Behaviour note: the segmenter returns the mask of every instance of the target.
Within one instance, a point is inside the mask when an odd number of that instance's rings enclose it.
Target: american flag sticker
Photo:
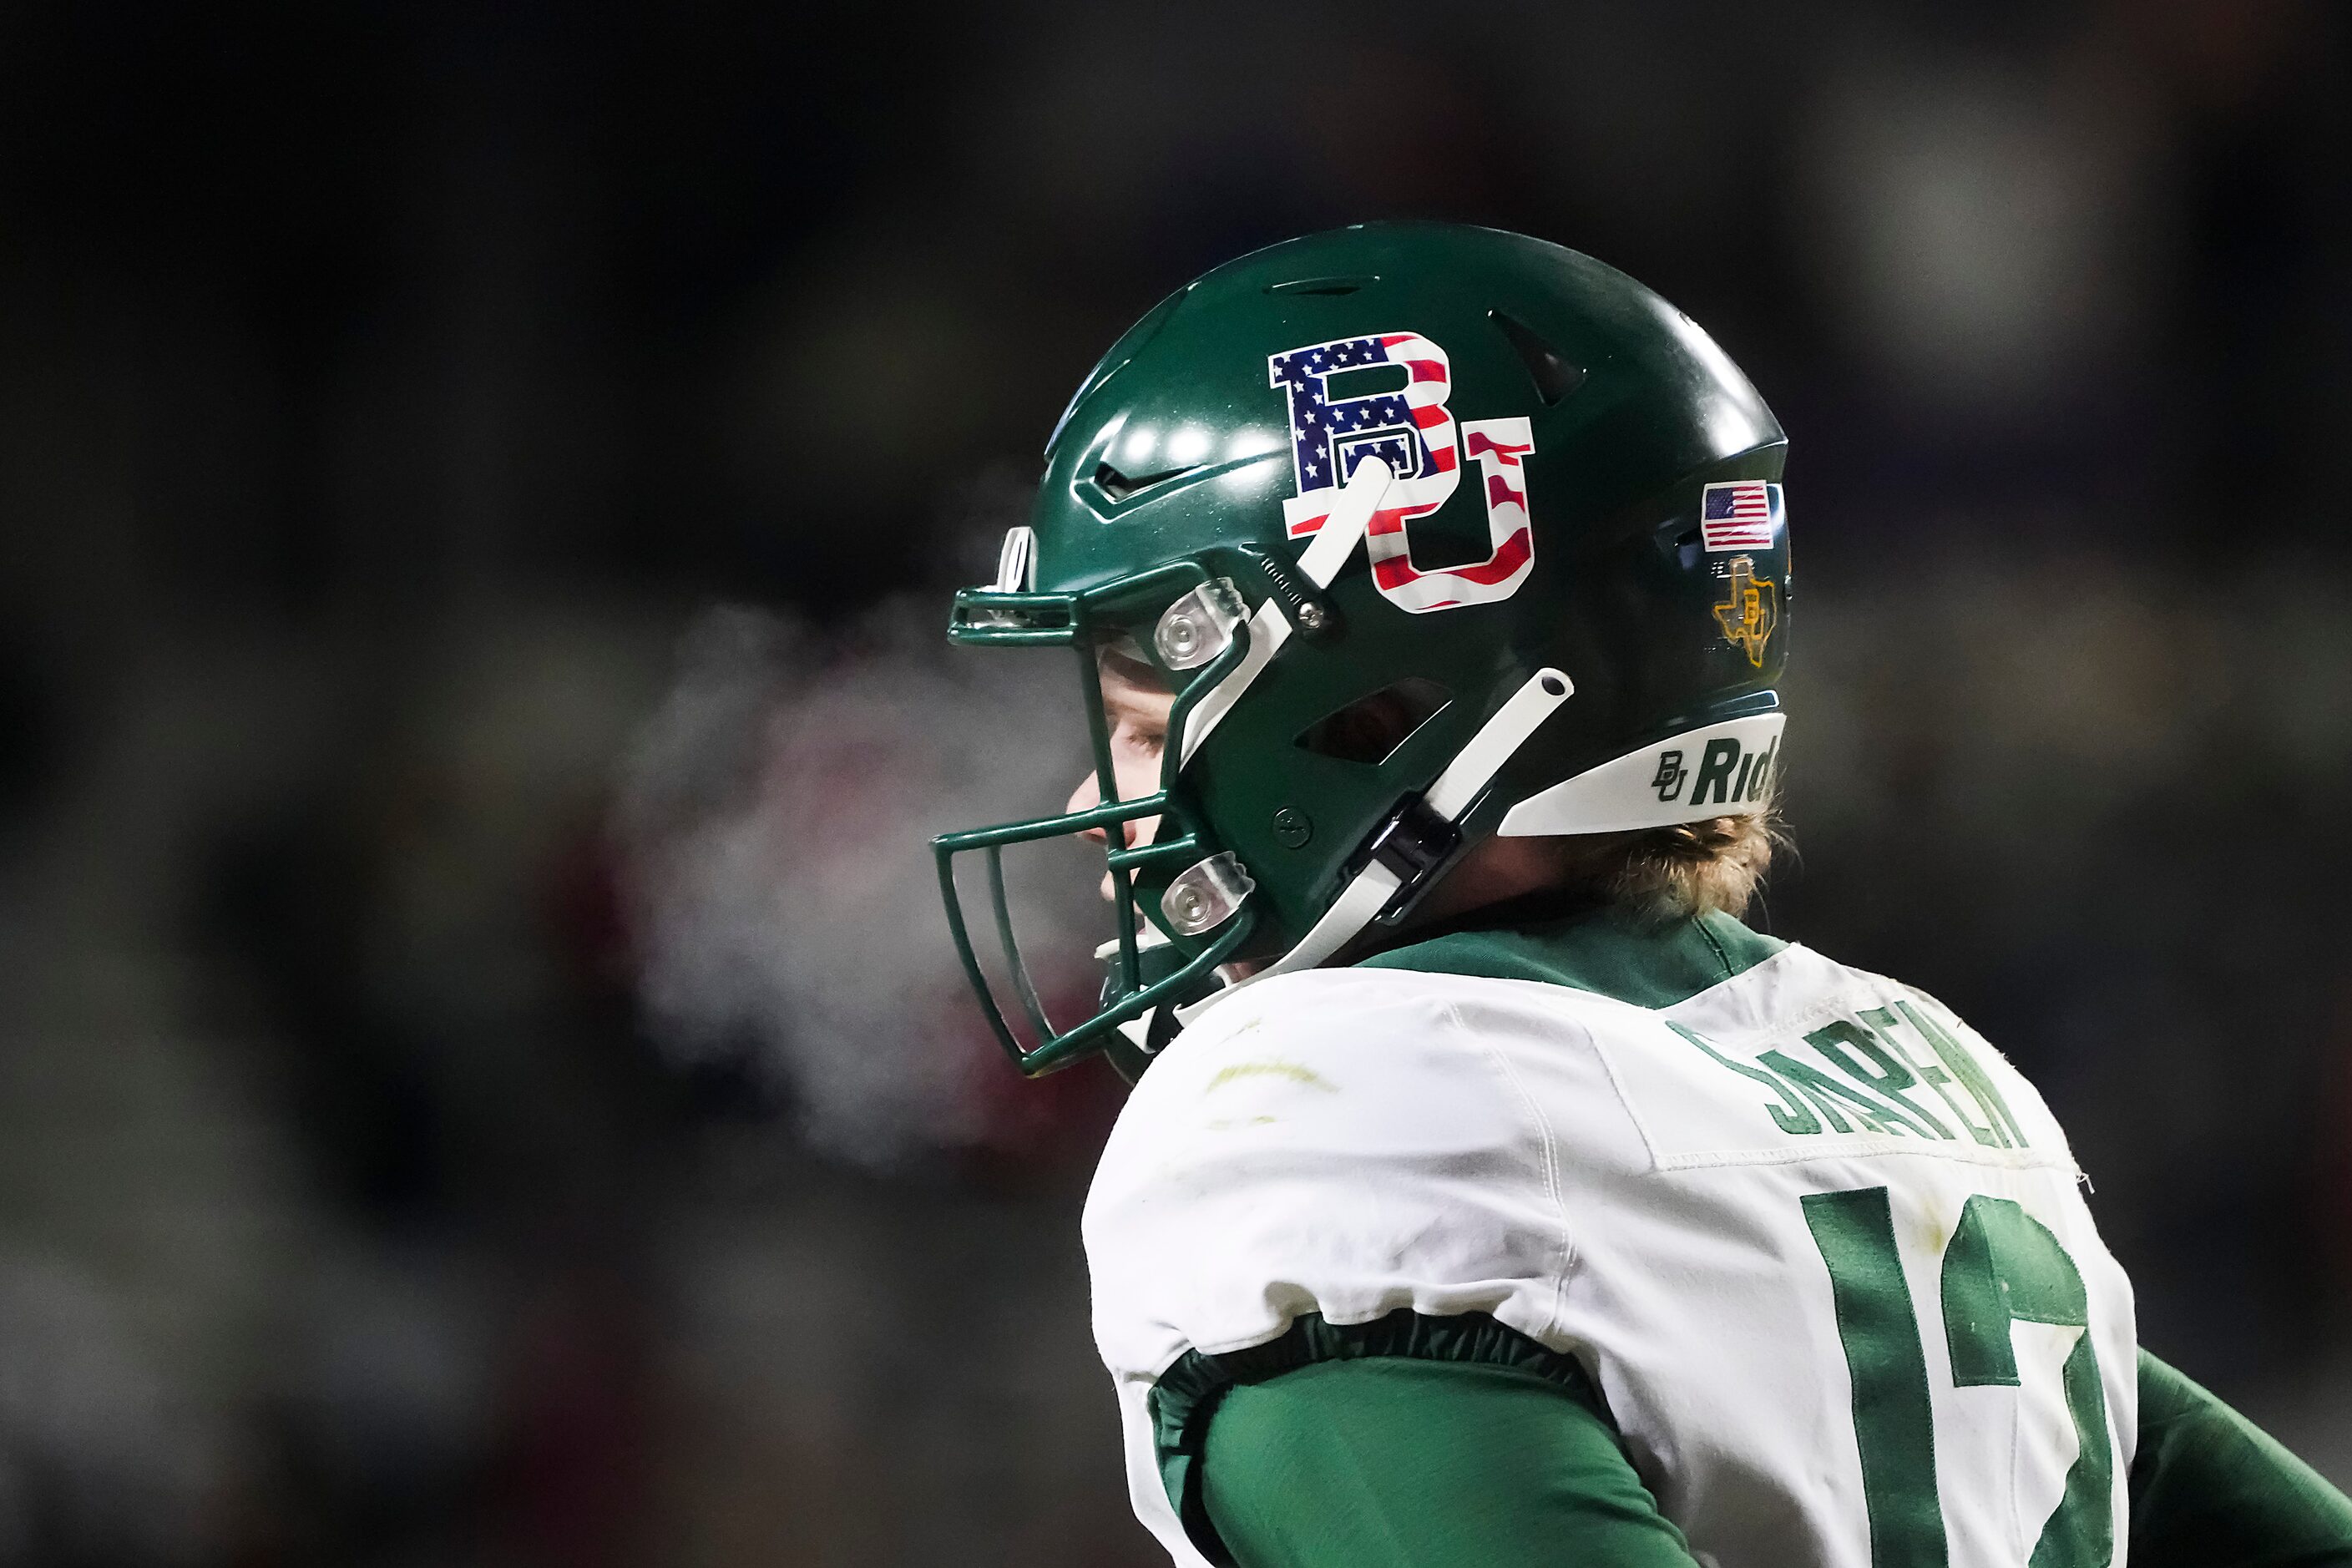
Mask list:
[[[1704,548],[1707,552],[1770,549],[1783,522],[1782,485],[1762,481],[1738,481],[1706,485],[1702,490],[1701,526]]]

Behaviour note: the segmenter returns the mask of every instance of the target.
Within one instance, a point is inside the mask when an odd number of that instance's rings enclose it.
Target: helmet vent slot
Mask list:
[[[1297,735],[1295,744],[1306,751],[1342,761],[1377,765],[1385,762],[1452,701],[1453,694],[1445,686],[1425,678],[1407,677],[1328,713]]]
[[[1556,405],[1579,388],[1586,378],[1587,371],[1564,358],[1555,348],[1526,324],[1502,310],[1491,310],[1488,315],[1524,363],[1541,401],[1548,406]]]
[[[1098,467],[1092,479],[1096,488],[1113,502],[1122,502],[1136,493],[1181,477],[1192,471],[1197,465],[1135,476],[1123,475],[1106,462]]]
[[[1300,279],[1274,284],[1265,288],[1264,292],[1269,295],[1342,296],[1351,294],[1378,280],[1376,276],[1332,277]]]

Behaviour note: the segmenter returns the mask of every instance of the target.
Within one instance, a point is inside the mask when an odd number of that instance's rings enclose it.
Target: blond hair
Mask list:
[[[1745,912],[1769,867],[1775,849],[1790,842],[1769,802],[1764,811],[1654,828],[1560,838],[1560,885],[1588,892],[1592,898],[1647,918],[1669,919],[1718,910],[1737,917]]]

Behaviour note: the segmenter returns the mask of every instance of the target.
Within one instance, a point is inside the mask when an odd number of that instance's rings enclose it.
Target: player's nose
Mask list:
[[[1101,799],[1098,781],[1094,773],[1087,773],[1069,796],[1065,810],[1073,814],[1088,810],[1099,804]],[[1082,837],[1094,841],[1107,844],[1107,835],[1103,829],[1097,827],[1084,830]]]

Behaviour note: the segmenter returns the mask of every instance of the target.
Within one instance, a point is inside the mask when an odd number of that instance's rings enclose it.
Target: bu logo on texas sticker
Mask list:
[[[1727,598],[1712,605],[1713,613],[1725,640],[1746,654],[1751,665],[1760,669],[1769,640],[1779,623],[1779,591],[1775,581],[1755,575],[1753,557],[1745,554],[1733,557],[1727,576]]]
[[[1270,384],[1287,393],[1297,495],[1284,502],[1287,532],[1294,540],[1318,531],[1355,466],[1370,454],[1381,457],[1396,475],[1369,526],[1367,543],[1376,585],[1384,597],[1411,613],[1423,613],[1507,599],[1518,590],[1533,567],[1533,540],[1522,460],[1534,447],[1529,422],[1525,416],[1461,421],[1459,428],[1447,405],[1452,388],[1449,355],[1441,346],[1416,332],[1390,332],[1310,344],[1269,356]],[[1485,561],[1424,571],[1412,563],[1407,524],[1445,505],[1459,485],[1464,450],[1479,466],[1491,550]],[[1408,376],[1402,389],[1334,397],[1330,379],[1343,372],[1389,365],[1403,367]]]

